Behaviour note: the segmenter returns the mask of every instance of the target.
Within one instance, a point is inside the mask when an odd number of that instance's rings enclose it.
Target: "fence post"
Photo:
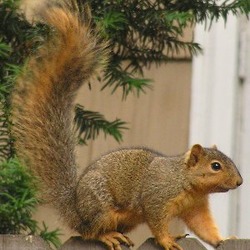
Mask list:
[[[250,240],[248,239],[227,239],[229,240],[225,240],[217,249],[218,250],[249,250],[250,248]]]
[[[181,246],[181,248],[182,246],[184,250],[206,250],[205,246],[203,246],[201,242],[195,238],[182,238],[176,242]]]
[[[31,236],[23,235],[11,235],[7,234],[5,235],[0,235],[0,249],[3,250],[48,250],[52,249],[49,246],[41,237],[37,236],[29,235]]]
[[[79,236],[74,236],[76,237],[72,237],[65,242],[59,249],[60,250],[107,250],[107,247],[101,242],[93,240],[84,240]],[[121,246],[123,250],[129,250],[129,248],[123,245]]]
[[[206,250],[206,249],[197,239],[191,238],[184,238],[177,241],[177,243],[185,250]],[[137,249],[140,250],[162,250],[163,248],[161,246],[157,245],[154,239],[155,238],[149,238]]]

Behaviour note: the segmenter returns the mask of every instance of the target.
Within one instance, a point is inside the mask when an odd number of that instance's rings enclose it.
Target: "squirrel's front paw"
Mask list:
[[[238,237],[236,236],[230,236],[226,238],[225,238],[218,242],[217,247],[224,243],[226,240],[231,240],[238,239]]]
[[[128,246],[132,246],[134,245],[132,241],[126,236],[118,232],[112,231],[114,232],[108,232],[99,236],[98,239],[100,241],[104,243],[109,249],[110,250],[122,250],[121,245],[119,244],[123,243],[127,245]]]

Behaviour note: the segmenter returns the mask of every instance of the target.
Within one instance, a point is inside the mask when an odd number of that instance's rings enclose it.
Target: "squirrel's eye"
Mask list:
[[[221,164],[218,162],[213,162],[211,165],[212,169],[215,171],[217,171],[221,169]]]

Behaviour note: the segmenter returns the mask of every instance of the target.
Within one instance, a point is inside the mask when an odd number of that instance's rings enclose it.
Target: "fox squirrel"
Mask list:
[[[232,161],[215,147],[205,148],[197,144],[185,153],[170,157],[146,148],[128,148],[111,152],[101,157],[85,169],[81,175],[77,176],[75,156],[74,152],[75,140],[72,128],[72,109],[74,97],[79,88],[94,72],[105,56],[106,44],[100,41],[96,33],[81,18],[79,12],[66,5],[60,6],[52,6],[43,11],[42,16],[44,21],[53,28],[56,33],[49,39],[27,63],[26,69],[18,79],[12,95],[13,115],[14,126],[13,133],[16,139],[16,145],[17,151],[41,182],[46,199],[53,204],[66,224],[77,232],[85,239],[96,239],[105,243],[110,250],[121,250],[120,242],[131,246],[132,242],[124,235],[140,223],[147,223],[159,244],[166,250],[182,249],[175,241],[176,238],[168,234],[168,223],[174,217],[181,218],[192,231],[203,240],[214,246],[218,245],[223,240],[218,231],[209,209],[208,194],[216,192],[225,192],[242,184],[242,179],[237,169]]]

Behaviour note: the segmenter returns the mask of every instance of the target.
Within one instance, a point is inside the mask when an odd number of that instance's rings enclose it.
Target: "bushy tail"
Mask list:
[[[60,211],[64,207],[71,208],[64,203],[71,203],[77,180],[76,175],[76,166],[74,150],[75,146],[75,140],[72,130],[72,106],[76,92],[79,88],[94,72],[105,56],[105,44],[100,43],[96,35],[91,29],[88,24],[84,23],[80,15],[77,11],[64,6],[57,6],[46,9],[42,14],[43,20],[50,26],[54,28],[54,33],[48,40],[28,62],[24,71],[17,81],[12,97],[14,126],[13,133],[16,140],[16,147],[18,153],[34,173],[41,180],[47,199],[53,202]]]

